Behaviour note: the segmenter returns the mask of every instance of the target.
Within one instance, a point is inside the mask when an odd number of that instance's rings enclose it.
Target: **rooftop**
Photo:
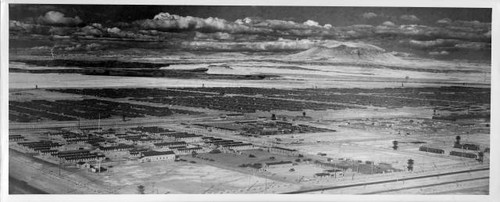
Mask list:
[[[294,149],[291,149],[279,147],[274,146],[274,147],[271,148],[277,149],[289,151],[298,151]]]
[[[147,151],[142,153],[143,155],[143,157],[152,156],[168,155],[172,155],[176,154],[172,151],[166,151],[162,152],[156,151]]]
[[[279,162],[267,162],[265,163],[267,166],[274,165],[289,164],[293,164],[292,163],[291,161],[281,161]]]

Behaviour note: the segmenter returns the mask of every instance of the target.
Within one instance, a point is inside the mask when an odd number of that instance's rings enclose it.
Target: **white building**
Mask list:
[[[165,161],[174,161],[175,159],[175,153],[172,151],[166,151],[162,152],[156,151],[145,151],[147,152],[142,152],[142,155],[139,160],[142,163],[148,162]]]

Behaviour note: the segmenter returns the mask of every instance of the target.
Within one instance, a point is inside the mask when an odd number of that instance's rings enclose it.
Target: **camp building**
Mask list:
[[[147,152],[142,152],[142,155],[140,159],[138,160],[142,163],[146,162],[165,161],[174,161],[175,159],[175,153],[172,151],[166,151],[162,152],[156,151],[145,151]]]

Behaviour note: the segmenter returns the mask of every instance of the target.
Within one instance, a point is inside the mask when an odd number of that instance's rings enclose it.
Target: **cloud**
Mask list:
[[[187,41],[182,43],[182,47],[189,49],[198,49],[207,50],[205,49],[214,50],[228,50],[235,51],[233,50],[248,51],[248,50],[255,51],[273,51],[296,50],[306,50],[313,47],[321,44],[326,41],[306,40],[307,39],[299,40],[292,40],[280,39],[282,40],[272,41],[238,42],[224,42],[202,41]]]
[[[246,25],[248,26],[260,28],[268,28],[272,30],[279,30],[298,29],[302,29],[310,26],[305,24],[307,21],[303,24],[299,24],[292,21],[287,21],[270,19],[268,20],[263,20],[257,23],[254,23],[252,22]],[[314,23],[313,21],[311,22],[307,22],[310,23]]]
[[[177,15],[172,15],[168,13],[158,13],[152,20],[150,19],[134,22],[137,24],[143,29],[153,29],[165,31],[199,30],[207,32],[214,32],[221,31],[236,32],[251,31],[253,30],[244,25],[227,21],[223,19],[215,18],[211,17],[207,18],[203,18],[188,16],[185,17]]]
[[[102,27],[96,26],[86,26],[82,28],[81,27],[81,31],[84,35],[91,36],[101,36],[103,35],[103,31],[102,30],[101,32]],[[99,29],[100,27],[101,29]]]
[[[482,42],[462,42],[464,43],[459,43],[455,45],[455,47],[461,49],[478,50],[491,49],[491,44]]]
[[[344,27],[336,27],[336,35],[341,38],[348,39],[359,38],[363,38],[367,37],[374,36],[373,29],[374,31],[374,26],[370,25],[365,25],[359,24],[361,25],[355,25]]]
[[[49,33],[52,35],[54,35],[65,36],[70,35],[76,31],[76,29],[72,27],[52,27],[49,29]]]
[[[418,18],[414,15],[400,16],[408,22],[398,21],[400,26],[388,20],[377,26],[360,24],[340,27],[334,27],[329,24],[321,25],[312,19],[301,23],[286,20],[266,19],[255,17],[248,17],[232,21],[212,17],[204,18],[188,16],[182,16],[166,13],[159,13],[151,19],[140,20],[129,23],[106,23],[105,26],[96,23],[81,27],[70,27],[83,21],[77,17],[66,17],[60,12],[51,11],[40,17],[37,24],[15,21],[10,21],[9,26],[12,31],[11,34],[25,34],[58,35],[84,37],[101,37],[106,40],[147,41],[155,41],[175,44],[187,48],[198,48],[229,50],[300,50],[311,47],[312,42],[294,41],[298,39],[307,39],[320,41],[333,39],[338,40],[359,40],[382,41],[388,36],[395,37],[397,43],[401,40],[406,47],[428,51],[434,51],[481,50],[490,48],[491,34],[491,24],[477,21],[453,21],[446,18],[436,21],[436,25],[417,25],[411,22]],[[279,38],[285,38],[277,43],[273,43]],[[271,43],[262,43],[264,40]],[[378,18],[386,16],[377,15]]]
[[[429,26],[421,25],[404,25],[389,27],[391,26],[377,26],[374,31],[374,33],[379,34],[389,34],[398,35],[402,37],[409,37],[413,39],[422,40],[447,39],[458,39],[468,41],[474,41],[487,42],[491,41],[491,37],[488,36],[488,31],[492,28],[484,27],[468,27],[464,25],[460,26],[453,25],[454,21],[450,26],[438,27]]]
[[[417,22],[421,20],[416,16],[414,15],[403,15],[399,17],[401,18],[399,19],[406,21],[413,22]]]
[[[168,38],[172,39],[174,38],[179,38],[173,34],[167,33],[165,37],[160,37],[160,33],[155,30],[123,30],[119,28],[115,27],[109,28],[105,27],[98,23],[94,23],[78,29],[78,31],[74,32],[73,35],[86,38],[91,37],[91,38],[104,37],[107,39],[114,38],[114,40],[140,41],[156,41],[165,40]],[[180,38],[184,39],[187,37],[182,37]]]
[[[112,27],[114,28],[106,28],[104,32],[105,32],[107,37],[120,38],[129,40],[146,41],[159,41],[160,39],[154,31],[146,30],[132,31],[122,30],[116,27]]]
[[[393,22],[389,21],[386,21],[381,24],[384,26],[390,26],[388,27],[396,26]]]
[[[112,33],[117,34],[121,32],[121,30],[119,28],[115,27],[111,28],[107,28],[106,30],[108,33]]]
[[[447,18],[443,18],[443,19],[438,20],[437,19],[436,24],[449,24],[453,21],[451,19]]]
[[[37,20],[38,23],[46,25],[59,26],[75,26],[83,22],[78,16],[73,17],[75,18],[70,17],[66,17],[63,13],[56,11],[49,11],[43,16],[39,16]]]
[[[452,22],[448,25],[446,27],[447,29],[451,29],[460,31],[469,32],[486,32],[491,31],[491,23],[482,22],[476,21],[466,21],[458,20]]]
[[[83,44],[78,43],[76,44],[65,46],[63,45],[61,46],[55,48],[59,50],[70,51],[92,51],[101,50],[105,48],[106,46],[97,43]]]
[[[430,48],[448,46],[453,46],[459,42],[458,40],[446,39],[438,39],[436,40],[423,41],[415,40],[410,40],[409,39],[408,44],[413,47],[427,49],[425,48]]]
[[[463,26],[474,27],[478,27],[491,26],[491,23],[484,23],[476,20],[472,21],[468,21],[458,20],[457,21],[453,21],[453,25]]]
[[[488,31],[488,32],[483,35],[486,37],[491,38],[491,30]]]
[[[12,31],[17,31],[30,33],[33,32],[33,28],[34,30],[36,26],[35,25],[22,22],[18,21],[11,20],[10,22],[9,20],[9,29],[12,33]]]
[[[312,35],[317,36],[328,35],[332,26],[330,25],[321,26],[318,22],[312,20],[308,20],[303,23],[297,23],[293,21],[278,20],[272,19],[264,19],[256,17],[248,17],[231,22],[224,19],[216,18],[213,17],[203,18],[188,16],[182,16],[166,13],[159,13],[152,19],[136,21],[133,24],[137,26],[141,29],[171,32],[175,31],[179,32],[190,31],[197,31],[203,33],[213,33],[218,32],[234,34],[252,34],[271,35],[298,36],[305,36]]]
[[[414,40],[410,40],[409,39],[408,44],[412,47],[423,49],[441,48],[446,47],[452,47],[466,49],[476,49],[485,48],[487,47],[487,43],[481,42],[469,42],[461,40],[453,39],[437,39],[435,40],[424,41]]]
[[[247,17],[243,19],[237,19],[235,22],[235,23],[240,24],[256,24],[261,22],[265,20],[259,17]]]
[[[222,32],[208,33],[195,32],[195,36],[194,39],[197,40],[235,40],[235,37],[232,35],[231,34]]]
[[[432,56],[448,55],[451,54],[447,51],[434,51],[427,53]]]
[[[305,24],[303,25],[310,26],[319,27],[320,26],[318,22],[312,20],[308,20],[302,24]]]
[[[452,50],[486,50],[491,49],[491,45],[489,43],[483,42],[472,42],[454,39],[438,39],[434,40],[422,41],[416,40],[412,40],[402,41],[402,43],[406,43],[411,46],[409,47],[427,50],[437,50],[441,49]]]
[[[372,12],[365,12],[367,13],[363,13],[362,16],[363,18],[368,19],[374,18],[378,16],[378,15]]]

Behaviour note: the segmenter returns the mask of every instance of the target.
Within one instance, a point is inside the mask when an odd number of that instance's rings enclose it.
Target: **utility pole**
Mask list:
[[[152,192],[154,195],[155,187],[155,182],[152,182]]]
[[[100,127],[100,113],[98,113],[98,128],[99,132],[101,132]]]
[[[263,178],[265,179],[265,192],[267,192],[267,177]]]
[[[98,172],[101,173],[101,159],[98,159]]]
[[[61,159],[59,156],[59,162],[58,167],[59,177],[61,174]]]
[[[55,47],[54,45],[50,50],[51,56],[53,61],[55,58],[54,51]]]

